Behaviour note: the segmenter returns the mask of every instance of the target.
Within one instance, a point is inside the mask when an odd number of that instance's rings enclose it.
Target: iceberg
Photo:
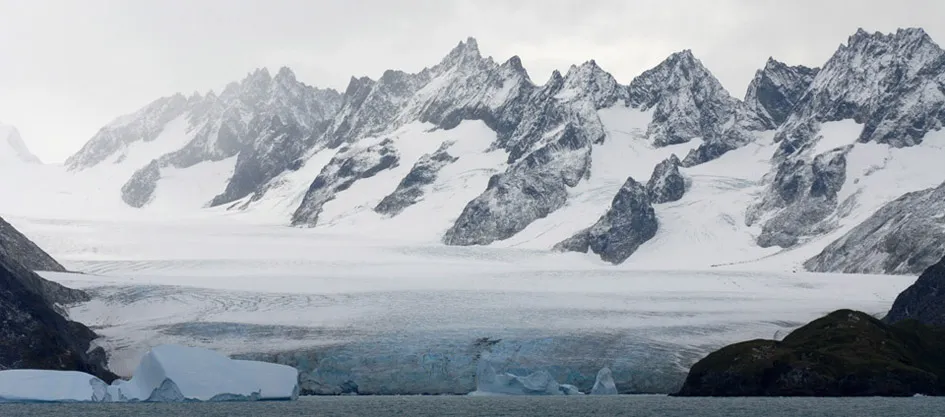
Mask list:
[[[106,384],[98,378],[86,373],[75,371],[34,370],[18,370],[0,370],[0,402],[100,402],[109,400]]]
[[[617,395],[618,393],[612,373],[608,367],[603,367],[598,373],[594,384],[590,394],[593,395]]]
[[[231,359],[212,350],[174,345],[161,345],[151,349],[141,360],[130,381],[117,382],[109,388],[112,395],[122,401],[144,401],[167,402],[193,401],[270,400],[293,400],[298,398],[298,370],[285,365]]]
[[[476,396],[491,395],[584,395],[573,385],[560,385],[547,370],[540,370],[525,376],[518,376],[511,373],[497,373],[493,367],[485,360],[480,360],[477,366],[477,390],[470,394]]]
[[[110,386],[94,376],[80,372],[66,371],[16,370],[0,371],[0,401],[37,402],[153,402],[285,400],[296,400],[299,394],[298,371],[290,366],[254,361],[234,360],[211,350],[173,345],[161,345],[153,348],[144,355],[130,380],[117,380]]]

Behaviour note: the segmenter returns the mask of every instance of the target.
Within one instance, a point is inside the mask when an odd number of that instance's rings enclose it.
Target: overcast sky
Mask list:
[[[17,125],[30,148],[45,162],[60,162],[81,147],[102,125],[157,98],[179,92],[217,90],[258,67],[291,66],[301,81],[317,86],[343,89],[351,75],[378,77],[385,69],[394,68],[413,72],[437,63],[453,46],[470,35],[478,39],[481,52],[500,61],[519,54],[534,81],[544,83],[552,71],[593,58],[623,84],[677,50],[691,49],[733,95],[741,97],[754,72],[771,56],[788,63],[820,66],[858,27],[885,32],[908,26],[924,27],[935,40],[945,43],[945,1],[831,0],[714,0],[710,1],[632,0],[31,0],[0,0],[0,122]]]

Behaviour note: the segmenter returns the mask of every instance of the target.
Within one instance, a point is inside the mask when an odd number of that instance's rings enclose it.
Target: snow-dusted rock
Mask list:
[[[764,223],[761,234],[757,237],[757,243],[763,247],[777,246],[790,247],[809,237],[819,235],[830,230],[834,226],[824,222],[839,204],[837,196],[846,178],[846,155],[851,147],[844,147],[818,155],[810,162],[802,160],[785,161],[786,167],[779,169],[772,185],[772,192],[768,194],[760,205],[752,208],[747,219],[752,222],[766,206],[785,207]]]
[[[116,381],[108,390],[113,401],[140,401],[163,402],[196,401],[271,400],[293,400],[298,398],[298,371],[290,366],[251,361],[233,360],[211,350],[173,345],[161,345],[153,348],[143,356],[130,381]]]
[[[131,207],[140,208],[148,204],[153,198],[159,180],[161,175],[160,166],[157,160],[152,160],[152,162],[135,172],[132,176],[122,187],[121,192],[122,200]]]
[[[132,114],[121,116],[100,129],[78,152],[68,158],[65,162],[66,167],[72,170],[86,169],[106,161],[110,157],[114,157],[113,161],[119,161],[123,159],[123,155],[128,146],[136,142],[149,142],[154,140],[164,129],[167,124],[187,112],[188,100],[184,95],[180,94],[158,99]]]
[[[106,162],[122,163],[129,152],[158,138],[174,123],[183,123],[186,127],[177,137],[165,138],[182,145],[175,149],[161,148],[149,157],[158,161],[158,168],[169,167],[185,168],[207,161],[219,161],[239,155],[232,179],[218,197],[213,199],[214,205],[227,203],[264,190],[267,183],[281,173],[297,167],[298,161],[314,144],[312,137],[321,134],[341,104],[341,95],[333,90],[319,90],[299,82],[289,68],[282,68],[273,78],[266,69],[255,70],[240,82],[231,83],[218,95],[211,91],[205,95],[195,94],[189,97],[180,94],[159,99],[136,112],[119,118],[104,127],[78,152],[65,161],[70,170],[84,170]]]
[[[756,72],[755,76],[748,88],[744,101],[746,105],[763,119],[768,127],[772,129],[776,128],[784,122],[810,86],[819,69],[802,66],[789,66],[770,57],[764,68]]]
[[[592,389],[589,395],[617,395],[618,393],[611,370],[607,366],[599,371]]]
[[[325,166],[310,186],[300,206],[293,215],[292,224],[299,226],[316,226],[323,205],[334,198],[336,194],[347,189],[358,180],[371,177],[383,171],[396,167],[399,162],[400,157],[392,139],[385,139],[377,144],[363,148],[355,146],[343,149]]]
[[[730,96],[720,83],[688,49],[673,54],[659,65],[635,78],[629,85],[630,104],[636,108],[653,110],[653,118],[648,127],[647,137],[657,146],[685,143],[697,138],[703,141],[702,145],[690,152],[683,161],[684,166],[693,166],[716,158],[728,151],[744,145],[755,139],[754,132],[767,129],[760,118],[740,101]]]
[[[939,261],[945,252],[945,183],[935,188],[906,194],[887,204],[849,232],[829,245],[820,254],[804,263],[806,269],[819,272],[834,272],[913,275],[917,274]]]
[[[794,245],[807,236],[820,234],[833,228],[829,216],[837,214],[838,202],[833,198],[845,175],[845,158],[843,149],[869,142],[898,147],[912,146],[921,143],[926,133],[942,128],[945,114],[945,53],[921,29],[901,29],[892,34],[868,33],[862,30],[850,37],[846,45],[842,45],[816,75],[774,137],[780,143],[772,161],[773,167],[767,191],[759,203],[750,208],[748,224],[763,223],[764,231],[757,242],[763,246],[776,245],[786,247]],[[853,136],[841,143],[821,130],[825,123],[854,120],[859,127]]]
[[[106,384],[98,378],[84,372],[22,369],[0,371],[0,402],[102,402],[111,400]]]
[[[645,187],[632,178],[628,178],[613,200],[610,208],[594,225],[557,244],[554,250],[582,252],[586,253],[589,249],[600,256],[603,260],[614,263],[621,263],[631,256],[641,244],[655,236],[659,224]]]
[[[436,180],[438,172],[444,167],[459,159],[449,154],[449,148],[455,143],[451,141],[446,141],[435,152],[423,155],[414,165],[408,173],[401,181],[393,192],[380,201],[374,210],[379,213],[389,215],[397,215],[406,208],[416,203],[424,195],[424,187],[432,183]]]
[[[652,203],[657,204],[676,201],[682,198],[686,190],[687,185],[686,180],[680,172],[678,167],[682,164],[674,153],[671,157],[657,164],[646,186],[646,188]]]
[[[0,217],[0,255],[15,260],[29,270],[38,271],[67,272],[65,268],[46,252],[4,219]]]
[[[555,141],[531,153],[508,169],[505,173],[495,175],[490,180],[485,192],[467,204],[460,216],[444,236],[443,242],[450,245],[482,245],[507,238],[522,230],[535,220],[546,216],[564,205],[567,200],[567,187],[573,187],[586,175],[590,161],[590,151],[589,144],[581,131],[569,124],[558,133]]]

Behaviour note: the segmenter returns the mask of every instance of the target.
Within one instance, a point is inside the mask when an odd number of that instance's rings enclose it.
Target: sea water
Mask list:
[[[177,417],[256,416],[260,417],[325,416],[524,416],[549,417],[596,416],[681,416],[690,417],[713,416],[743,417],[780,416],[923,417],[945,416],[945,398],[927,397],[895,398],[680,398],[656,395],[630,395],[609,397],[476,397],[454,396],[392,396],[304,397],[295,402],[215,403],[199,403],[77,404],[0,404],[0,416],[170,416]]]

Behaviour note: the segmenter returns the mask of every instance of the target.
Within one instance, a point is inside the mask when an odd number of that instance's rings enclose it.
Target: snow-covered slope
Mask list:
[[[762,229],[757,241],[760,246],[796,247],[849,228],[862,221],[886,203],[908,192],[934,187],[945,181],[945,169],[942,164],[941,130],[945,116],[945,53],[921,29],[904,29],[892,34],[857,32],[834,55],[814,77],[808,89],[793,107],[791,114],[778,129],[774,139],[780,143],[774,156],[764,197],[750,209],[749,223],[761,225]],[[833,265],[841,271],[853,265]],[[884,272],[897,271],[893,269],[875,269]]]
[[[39,158],[32,154],[21,137],[18,130],[13,126],[0,123],[0,164],[29,163],[33,164],[40,163]]]
[[[370,235],[459,246],[488,245],[548,250],[595,224],[621,200],[616,197],[629,178],[646,186],[654,211],[656,233],[637,233],[634,227],[610,227],[598,237],[612,246],[636,248],[613,259],[657,268],[669,259],[694,267],[733,263],[797,267],[904,193],[932,188],[945,181],[939,162],[945,154],[937,138],[945,103],[945,54],[921,29],[904,29],[890,35],[856,32],[822,68],[793,67],[770,58],[754,77],[743,100],[732,97],[690,50],[679,51],[624,85],[591,60],[554,74],[542,85],[533,82],[517,56],[499,62],[481,55],[475,38],[462,41],[438,63],[413,74],[390,69],[377,78],[352,78],[344,93],[307,87],[285,67],[274,76],[260,69],[217,94],[165,97],[108,125],[67,162],[68,176],[50,167],[21,172],[57,191],[53,194],[16,184],[0,184],[0,192],[75,209],[85,216],[225,216],[260,223],[313,227],[339,234]],[[30,211],[20,197],[4,209],[13,214]],[[830,270],[849,269],[842,261]],[[875,266],[870,272],[896,272]]]
[[[119,118],[102,128],[81,150],[66,161],[66,165],[72,172],[117,165],[133,171],[134,175],[122,176],[126,182],[121,196],[130,206],[141,207],[150,202],[165,168],[185,169],[200,164],[235,159],[232,173],[228,173],[225,188],[213,190],[206,203],[223,204],[263,190],[272,178],[296,166],[310,146],[313,136],[321,133],[340,105],[340,95],[332,90],[319,90],[299,82],[289,68],[282,68],[273,78],[266,69],[256,70],[239,83],[231,83],[218,95],[211,91],[205,95],[195,93],[189,97],[179,94],[159,99],[136,112]]]

